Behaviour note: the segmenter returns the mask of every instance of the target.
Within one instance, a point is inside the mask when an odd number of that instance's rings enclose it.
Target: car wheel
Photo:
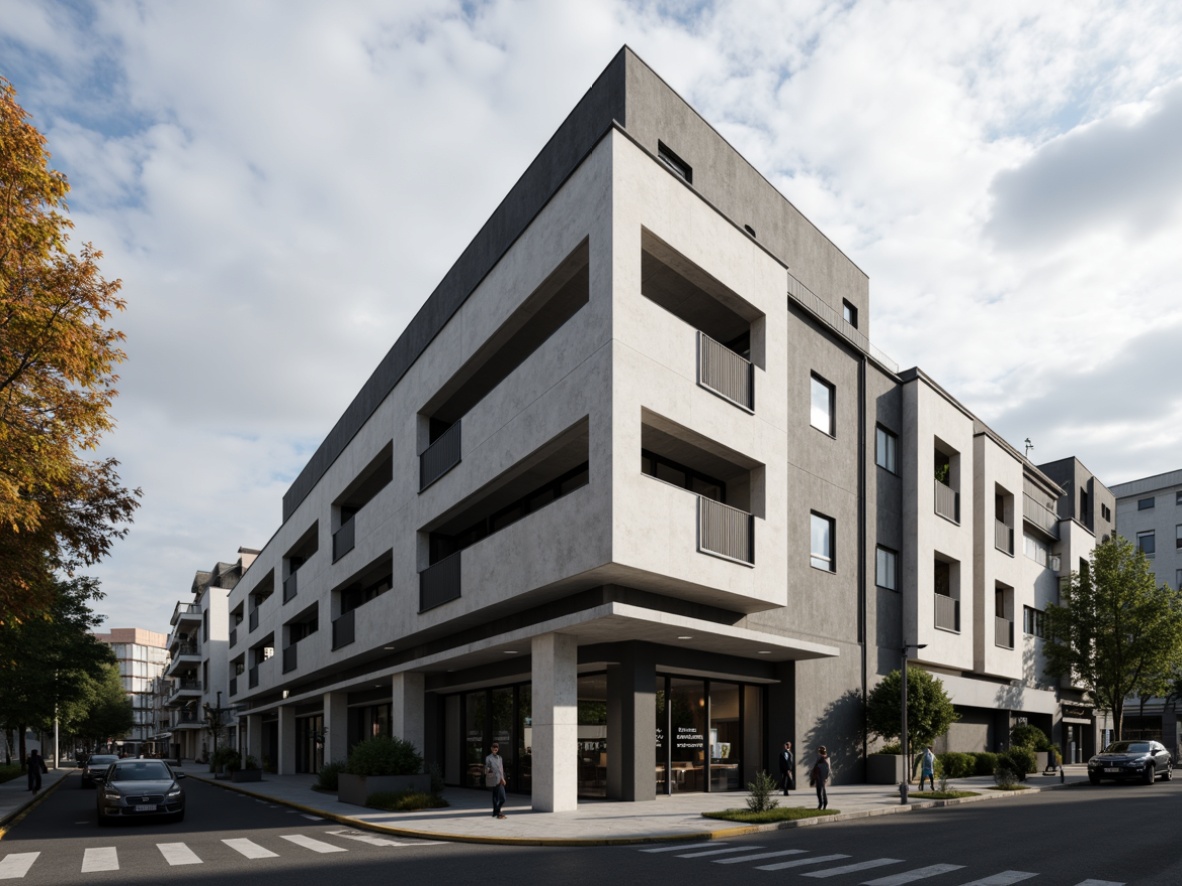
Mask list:
[[[1168,763],[1163,773],[1163,780],[1167,782],[1172,780],[1173,776],[1173,770],[1172,763]]]
[[[1156,778],[1156,764],[1151,760],[1147,765],[1143,777],[1144,783],[1148,785],[1152,785]]]

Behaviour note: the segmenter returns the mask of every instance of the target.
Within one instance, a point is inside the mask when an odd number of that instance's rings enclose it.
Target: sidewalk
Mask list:
[[[939,806],[1004,799],[1017,801],[1042,791],[1087,782],[1086,765],[1067,765],[1063,782],[1056,776],[1030,775],[1025,783],[1029,790],[1013,792],[992,791],[993,777],[976,777],[949,781],[949,789],[979,791],[980,797],[941,801],[911,799],[908,805],[901,805],[896,785],[839,785],[829,788],[829,807],[841,814],[772,825],[747,825],[703,818],[701,812],[746,807],[746,793],[705,794],[697,793],[658,797],[655,801],[634,803],[600,800],[581,801],[576,811],[549,813],[531,811],[529,797],[510,794],[505,808],[506,820],[493,819],[488,792],[449,786],[443,793],[450,806],[442,809],[389,813],[338,802],[335,795],[314,791],[315,775],[265,775],[262,782],[235,784],[212,777],[206,766],[189,762],[182,768],[189,776],[242,794],[288,806],[346,825],[398,836],[447,841],[539,845],[600,845],[681,840],[707,840],[787,827],[812,826],[879,815],[907,813]],[[815,806],[812,790],[796,791],[788,798],[777,796],[781,806]]]
[[[2,838],[6,830],[20,817],[22,813],[55,790],[60,783],[69,773],[81,771],[72,767],[62,769],[50,769],[42,778],[42,789],[36,797],[28,791],[26,776],[22,775],[16,778],[0,784],[0,838]]]

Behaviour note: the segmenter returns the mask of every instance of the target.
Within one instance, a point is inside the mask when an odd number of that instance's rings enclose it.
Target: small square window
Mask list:
[[[812,426],[831,436],[835,436],[835,387],[814,374],[811,378],[810,397],[810,422]]]
[[[858,312],[857,307],[847,300],[843,300],[843,320],[857,329],[858,324]]]
[[[876,553],[876,585],[891,590],[898,590],[897,575],[897,569],[898,555],[896,551],[878,545]]]
[[[897,436],[893,433],[880,425],[876,429],[876,464],[881,467],[893,473],[897,473]]]
[[[1155,507],[1155,501],[1154,497],[1149,497],[1147,498],[1139,499],[1137,505],[1139,511],[1143,510],[1152,509]]]
[[[834,539],[834,519],[814,512],[811,516],[811,553],[810,562],[813,567],[831,572],[835,572]]]

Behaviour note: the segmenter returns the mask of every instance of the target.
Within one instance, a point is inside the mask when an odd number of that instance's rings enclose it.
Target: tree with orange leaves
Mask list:
[[[117,295],[121,282],[104,280],[98,269],[101,253],[86,243],[76,256],[68,250],[67,183],[65,175],[50,168],[45,137],[32,125],[10,82],[0,77],[0,625],[44,612],[48,603],[38,591],[48,574],[98,562],[125,532],[140,493],[121,486],[114,459],[88,460],[83,453],[97,449],[102,434],[114,426],[109,410],[116,393],[114,367],[124,359],[123,334],[107,325],[114,312],[126,307]]]

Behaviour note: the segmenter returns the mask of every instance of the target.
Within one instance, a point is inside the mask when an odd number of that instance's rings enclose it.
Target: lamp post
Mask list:
[[[901,676],[902,723],[901,748],[905,770],[904,778],[899,787],[901,805],[908,805],[909,779],[910,775],[909,760],[908,704],[908,683],[907,668],[909,656],[909,650],[919,650],[925,648],[927,644],[904,644],[901,649],[902,661]]]

